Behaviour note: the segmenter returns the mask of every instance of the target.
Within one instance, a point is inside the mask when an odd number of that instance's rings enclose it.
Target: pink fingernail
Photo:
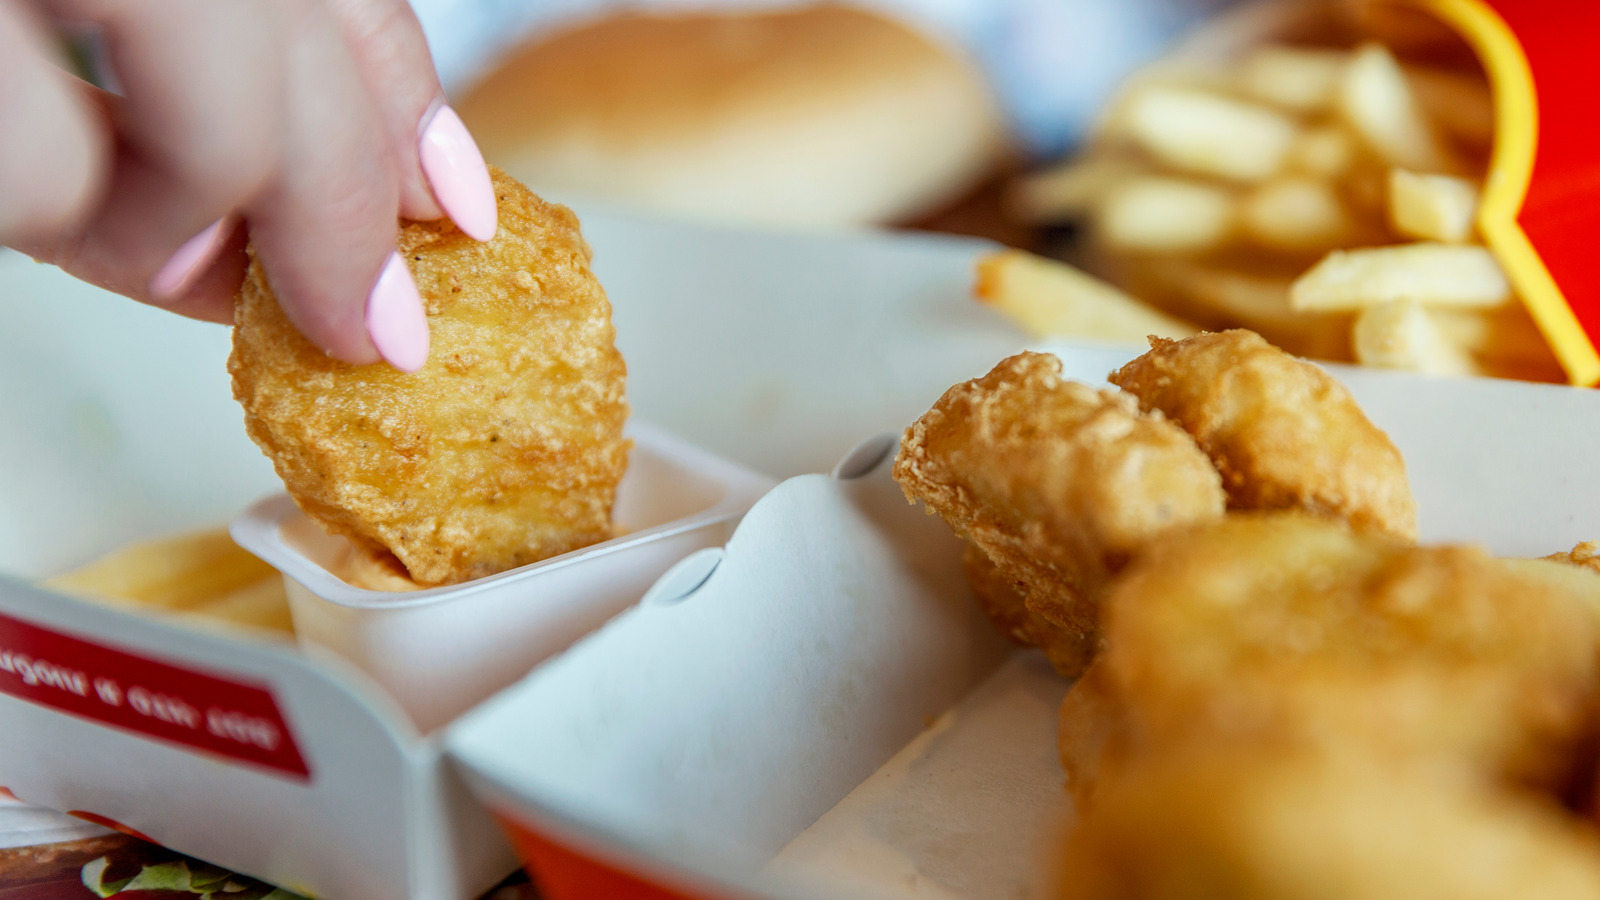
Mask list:
[[[380,355],[393,367],[404,372],[416,372],[426,361],[429,349],[428,325],[421,299],[409,270],[398,253],[392,253],[368,298],[365,314],[365,323],[369,334]]]
[[[421,165],[439,204],[462,232],[479,241],[488,241],[494,236],[497,226],[497,210],[495,194],[486,165],[479,149],[460,118],[450,106],[440,106],[423,131],[419,149]]]
[[[224,217],[211,224],[181,245],[178,249],[150,280],[148,288],[153,299],[158,302],[170,301],[182,295],[205,269],[213,259],[227,233],[223,226],[228,220]]]

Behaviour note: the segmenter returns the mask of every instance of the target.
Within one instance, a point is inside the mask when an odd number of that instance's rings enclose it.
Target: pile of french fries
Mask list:
[[[154,539],[128,545],[82,567],[42,582],[51,589],[101,602],[183,617],[239,624],[291,634],[294,629],[280,573],[234,543],[224,529],[215,529]]]
[[[1087,229],[1087,265],[1110,284],[1064,266],[1013,252],[994,255],[980,264],[978,293],[1038,335],[1138,339],[1140,329],[1173,337],[1196,327],[1248,327],[1299,355],[1439,374],[1481,374],[1539,380],[1563,381],[1561,370],[1475,226],[1479,192],[1490,154],[1495,122],[1488,83],[1478,68],[1403,59],[1385,43],[1368,39],[1341,46],[1263,44],[1221,63],[1155,66],[1133,78],[1103,116],[1096,135],[1078,157],[1020,180],[1011,196],[1014,213],[1035,224],[1075,223]],[[1128,309],[1162,310],[1156,329]]]

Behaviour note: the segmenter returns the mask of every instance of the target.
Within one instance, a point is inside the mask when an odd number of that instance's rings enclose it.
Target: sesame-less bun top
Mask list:
[[[556,34],[514,53],[455,104],[485,153],[534,189],[567,199],[599,198],[666,212],[716,219],[806,225],[890,222],[910,218],[954,199],[990,171],[1002,148],[995,106],[981,75],[960,53],[887,19],[859,10],[826,5],[748,13],[660,15],[622,14]]]

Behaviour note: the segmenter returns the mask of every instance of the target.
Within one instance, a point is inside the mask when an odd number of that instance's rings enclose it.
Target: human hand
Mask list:
[[[443,96],[419,25],[403,0],[0,0],[0,241],[112,291],[195,318],[231,323],[233,299],[246,267],[246,231],[288,317],[306,336],[336,357],[357,364],[383,359],[406,371],[420,367],[427,355],[427,325],[416,289],[395,248],[398,217],[426,220],[448,215],[467,235],[486,241],[496,230],[495,197],[481,154]],[[101,28],[121,95],[99,90],[62,71],[50,58],[50,23]]]

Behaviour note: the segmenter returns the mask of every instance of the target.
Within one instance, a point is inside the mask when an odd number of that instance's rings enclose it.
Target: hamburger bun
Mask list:
[[[816,225],[883,223],[912,219],[959,197],[990,172],[1002,152],[998,114],[978,68],[957,51],[881,16],[835,4],[754,12],[616,15],[550,35],[513,53],[455,104],[488,158],[535,190],[563,199],[602,199],[679,215],[746,222]]]

